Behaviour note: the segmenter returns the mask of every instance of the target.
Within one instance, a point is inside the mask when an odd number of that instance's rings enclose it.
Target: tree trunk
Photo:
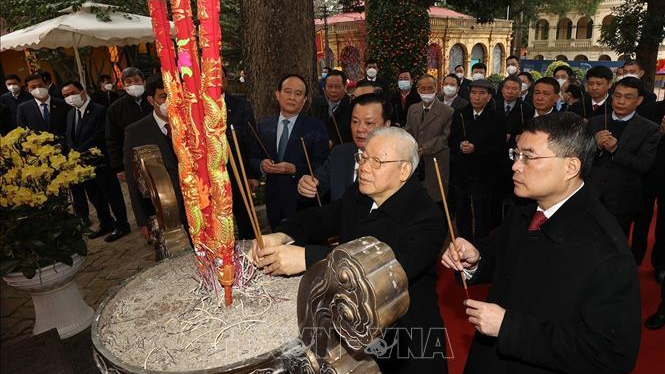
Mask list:
[[[287,74],[296,73],[306,78],[309,89],[308,98],[311,103],[312,92],[316,90],[315,48],[314,37],[314,9],[312,0],[243,0],[241,5],[242,28],[244,37],[243,52],[248,98],[252,105],[257,120],[277,114],[278,108],[274,93],[280,78]]]
[[[643,63],[645,72],[643,77],[643,81],[647,90],[652,91],[654,87],[657,59],[660,41],[653,37],[651,30],[644,29],[635,50],[637,59]],[[665,7],[657,3],[658,1],[651,0],[647,2],[646,19],[649,20],[663,19],[665,16]],[[653,31],[659,33],[658,29]]]

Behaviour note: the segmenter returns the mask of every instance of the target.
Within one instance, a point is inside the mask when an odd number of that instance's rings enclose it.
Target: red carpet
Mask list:
[[[448,362],[449,374],[462,374],[474,331],[473,327],[467,320],[462,303],[465,297],[463,288],[454,279],[452,271],[439,265],[439,280],[437,288],[440,308],[449,337],[450,345],[448,353],[451,358]],[[654,331],[648,330],[643,327],[640,350],[637,365],[631,374],[644,374],[663,373],[665,369],[665,328]],[[639,268],[643,321],[650,315],[654,313],[660,301],[660,291],[659,286],[655,281],[653,270],[650,259],[651,252],[649,249],[642,264]],[[471,298],[479,300],[485,300],[488,289],[487,285],[469,287],[469,293]],[[655,218],[651,226],[649,236],[649,248],[654,244]]]

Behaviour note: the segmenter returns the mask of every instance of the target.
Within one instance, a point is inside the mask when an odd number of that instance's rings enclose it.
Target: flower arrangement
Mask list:
[[[84,229],[82,221],[69,211],[69,203],[66,192],[69,186],[95,177],[94,168],[90,163],[102,153],[97,149],[93,149],[88,153],[82,154],[73,150],[65,153],[53,134],[45,132],[36,132],[23,128],[17,128],[0,139],[0,276],[17,271],[31,279],[39,268],[58,262],[72,265],[72,255],[77,254],[85,257],[87,250],[83,235]]]

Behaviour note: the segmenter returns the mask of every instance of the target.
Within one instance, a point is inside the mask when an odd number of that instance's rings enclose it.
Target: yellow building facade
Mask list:
[[[509,55],[512,36],[512,21],[504,20],[496,20],[492,23],[480,24],[473,17],[439,7],[431,7],[429,11],[431,31],[430,32],[428,54],[428,71],[437,77],[441,77],[453,71],[455,66],[462,64],[469,76],[471,65],[476,62],[484,62],[488,68],[488,75],[493,74],[505,75],[505,58]],[[370,56],[366,56],[367,48],[364,13],[343,13],[328,18],[328,53],[331,66],[340,67],[353,79],[363,78],[364,70],[364,61]],[[324,38],[324,20],[316,20],[317,34]],[[320,56],[319,67],[325,66],[324,58]]]
[[[604,61],[613,61],[624,60],[626,56],[621,56],[609,48],[599,43],[602,25],[611,23],[614,17],[612,9],[622,4],[623,0],[605,0],[599,5],[595,14],[590,17],[574,12],[569,12],[564,15],[542,13],[538,15],[537,21],[530,25],[527,58],[531,59],[546,60]],[[658,59],[665,59],[665,43],[661,43],[659,48]]]

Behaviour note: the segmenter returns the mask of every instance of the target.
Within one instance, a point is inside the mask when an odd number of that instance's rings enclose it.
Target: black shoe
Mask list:
[[[88,236],[89,239],[95,239],[105,235],[113,231],[113,227],[101,227],[96,230],[90,233]]]
[[[648,329],[652,330],[656,330],[662,328],[665,324],[665,313],[658,313],[658,312],[653,315],[647,318],[645,322],[645,327]]]
[[[130,229],[115,229],[111,234],[104,239],[105,242],[113,242],[130,233]]]

